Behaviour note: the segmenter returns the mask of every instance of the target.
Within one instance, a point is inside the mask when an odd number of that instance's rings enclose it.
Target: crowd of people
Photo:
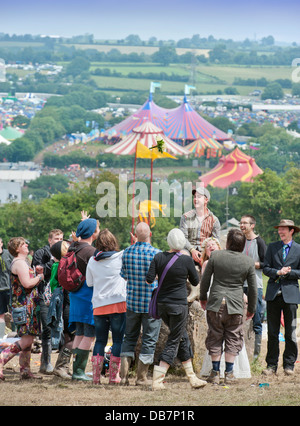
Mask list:
[[[284,219],[277,225],[279,241],[266,245],[262,237],[255,233],[256,218],[247,213],[240,218],[240,229],[234,227],[228,231],[226,245],[222,250],[220,242],[220,221],[208,208],[211,193],[201,186],[193,191],[194,208],[182,216],[179,228],[171,229],[167,237],[169,251],[161,251],[151,245],[151,229],[146,222],[137,223],[130,247],[120,250],[117,238],[106,228],[100,230],[100,223],[83,212],[76,231],[66,240],[60,228],[50,231],[47,245],[39,249],[29,258],[28,241],[22,237],[11,237],[5,250],[0,240],[0,339],[5,333],[5,313],[11,312],[12,323],[17,330],[18,339],[0,352],[0,380],[4,380],[4,365],[18,353],[21,379],[41,378],[43,374],[54,374],[64,379],[91,382],[95,385],[101,384],[105,360],[105,351],[111,334],[112,343],[108,371],[110,385],[129,385],[129,371],[137,355],[136,386],[152,386],[153,391],[163,389],[168,369],[177,358],[181,363],[192,388],[202,388],[208,383],[218,384],[224,372],[225,383],[234,383],[239,376],[235,366],[237,360],[247,356],[243,333],[244,320],[251,320],[255,335],[254,360],[260,355],[262,336],[262,323],[266,303],[268,336],[265,375],[276,374],[279,358],[279,333],[283,315],[285,331],[285,350],[283,354],[284,373],[292,376],[298,352],[296,335],[297,309],[300,299],[298,280],[300,276],[300,245],[293,240],[294,234],[300,231],[293,221]],[[190,306],[197,299],[206,314],[207,332],[205,343],[210,367],[205,377],[199,378],[194,371],[192,346],[187,330],[187,324]],[[42,343],[40,375],[33,374],[30,368],[30,356],[34,339],[40,335]],[[75,259],[68,269],[75,268],[79,276],[70,275],[78,285],[75,291],[68,291],[64,284],[62,262],[73,255]],[[149,366],[153,365],[162,322],[168,326],[169,334],[158,358],[158,365],[154,365],[152,381],[148,379]],[[55,366],[50,362],[53,348],[59,351]],[[263,298],[263,273],[269,277],[266,293]],[[91,351],[92,377],[85,372]],[[225,363],[225,371],[221,372],[222,358]]]

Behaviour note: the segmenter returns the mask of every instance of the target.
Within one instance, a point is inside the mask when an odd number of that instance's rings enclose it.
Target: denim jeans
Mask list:
[[[109,331],[111,328],[113,345],[112,346],[112,354],[116,357],[120,357],[120,352],[125,330],[126,320],[126,313],[113,313],[115,314],[99,315],[95,315],[94,318],[95,325],[96,341],[94,346],[93,355],[97,355],[104,356],[104,351],[107,344]]]
[[[48,326],[47,320],[49,308],[49,306],[47,306],[42,298],[41,297],[39,301],[40,311],[40,315],[42,327],[42,333],[41,337],[43,343],[44,342],[51,340],[51,327]]]
[[[127,309],[126,316],[126,327],[124,340],[122,346],[121,356],[135,358],[135,349],[142,327],[143,331],[142,338],[142,343],[139,358],[144,364],[152,364],[154,360],[154,356],[156,345],[159,335],[161,323],[161,320],[154,319],[149,317],[148,313],[136,313]]]
[[[263,308],[263,289],[258,287],[257,292],[257,302],[256,311],[254,315],[252,320],[253,322],[253,330],[255,334],[260,335],[262,334],[262,322],[263,318],[262,314]],[[244,292],[247,296],[248,292],[248,287],[244,287]]]

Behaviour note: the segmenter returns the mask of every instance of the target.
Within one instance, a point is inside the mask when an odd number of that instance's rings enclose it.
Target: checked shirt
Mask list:
[[[127,308],[132,311],[138,313],[147,313],[150,300],[153,289],[157,286],[157,281],[155,281],[151,284],[146,284],[146,276],[151,262],[153,258],[160,250],[153,247],[150,243],[142,242],[138,242],[124,250],[122,261],[122,268],[120,274],[127,282],[127,298],[126,300]]]

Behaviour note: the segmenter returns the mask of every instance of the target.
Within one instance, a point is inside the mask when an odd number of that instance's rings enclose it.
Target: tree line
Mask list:
[[[97,214],[97,204],[101,197],[97,192],[97,185],[102,182],[111,182],[116,189],[117,205],[119,198],[119,176],[105,171],[93,179],[88,179],[63,193],[56,194],[37,203],[27,200],[20,203],[11,203],[1,207],[0,226],[0,234],[6,244],[12,236],[22,236],[30,241],[30,248],[35,250],[44,245],[47,241],[49,230],[56,228],[61,228],[67,237],[73,229],[75,231],[80,220],[80,210],[87,210],[92,217],[99,219],[101,228],[108,227],[117,237],[120,243],[120,247],[124,248],[130,244],[131,217],[107,217],[99,218]],[[254,215],[257,221],[256,230],[268,243],[277,239],[277,234],[274,228],[279,222],[282,217],[293,219],[296,224],[300,224],[300,199],[299,195],[300,175],[299,168],[292,167],[281,176],[267,168],[262,175],[257,176],[252,183],[237,183],[230,186],[237,186],[238,195],[229,195],[229,214],[238,220],[244,214]],[[174,217],[171,204],[171,216],[167,217],[160,216],[156,218],[156,224],[152,229],[153,235],[152,239],[153,245],[162,249],[167,249],[166,237],[170,229],[179,225],[180,217]],[[219,217],[221,223],[225,223],[225,208],[226,190],[208,187],[211,193],[209,208]]]
[[[77,49],[73,46],[58,44],[45,44],[36,46],[33,44],[26,47],[0,47],[0,55],[6,62],[43,63],[67,61],[71,61],[78,54],[82,57],[94,62],[159,63],[166,66],[171,63],[188,64],[196,60],[200,63],[213,64],[217,63],[226,64],[270,66],[279,65],[291,65],[293,59],[300,57],[300,47],[296,46],[282,47],[278,47],[273,51],[265,53],[254,50],[248,50],[241,47],[240,49],[229,47],[223,43],[216,44],[209,52],[208,56],[190,51],[183,54],[177,54],[175,45],[165,45],[159,46],[158,50],[152,54],[140,53],[133,52],[129,53],[122,53],[115,46],[107,52],[99,51],[95,48]]]

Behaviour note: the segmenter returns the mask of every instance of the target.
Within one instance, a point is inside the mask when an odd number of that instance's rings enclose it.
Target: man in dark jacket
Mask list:
[[[281,319],[281,312],[283,312],[285,329],[285,350],[283,356],[283,367],[286,375],[292,375],[294,370],[294,365],[297,359],[298,352],[296,331],[297,319],[297,311],[300,300],[299,286],[298,281],[300,278],[300,245],[293,241],[293,236],[296,232],[300,232],[300,227],[297,227],[292,220],[283,219],[275,228],[278,229],[280,240],[269,244],[265,258],[263,270],[264,274],[269,277],[265,298],[267,303],[268,347],[266,359],[267,367],[263,372],[266,375],[276,374],[279,355],[279,335]]]
[[[0,340],[5,334],[5,313],[9,311],[10,295],[11,290],[10,279],[10,266],[13,258],[11,254],[9,253],[7,249],[3,249],[3,242],[1,237],[0,239]]]
[[[39,285],[40,305],[40,311],[42,326],[42,350],[40,372],[46,374],[52,374],[53,370],[53,366],[51,364],[51,354],[52,350],[51,339],[51,329],[47,324],[47,318],[50,301],[47,300],[45,290],[51,276],[51,269],[54,259],[50,251],[50,247],[57,242],[63,240],[63,232],[59,229],[55,229],[49,232],[48,241],[49,244],[39,249],[34,253],[32,261],[32,266],[35,267],[38,273],[43,273],[45,278]]]

